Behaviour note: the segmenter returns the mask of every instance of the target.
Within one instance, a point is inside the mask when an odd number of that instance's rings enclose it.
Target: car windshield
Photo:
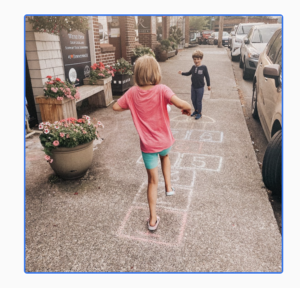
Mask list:
[[[248,34],[248,33],[252,27],[251,25],[246,25],[242,26],[242,25],[238,28],[237,33],[238,34]]]
[[[253,35],[252,43],[268,43],[270,39],[274,33],[278,28],[279,27],[265,27],[267,28],[263,28],[257,29]]]

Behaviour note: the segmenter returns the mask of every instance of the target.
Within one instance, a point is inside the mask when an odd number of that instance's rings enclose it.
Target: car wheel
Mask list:
[[[241,58],[240,56],[239,67],[242,68],[243,68],[242,56]]]
[[[281,159],[282,137],[282,130],[278,130],[273,136],[267,147],[264,157],[263,161],[262,170],[263,181],[267,189],[271,190],[277,197],[281,198],[282,169],[281,165],[282,163]]]
[[[246,67],[245,61],[244,60],[243,67],[243,79],[246,80],[251,78],[251,75]]]
[[[258,114],[257,105],[257,85],[256,82],[253,86],[252,103],[251,108],[251,112],[254,119],[258,119],[259,118]]]

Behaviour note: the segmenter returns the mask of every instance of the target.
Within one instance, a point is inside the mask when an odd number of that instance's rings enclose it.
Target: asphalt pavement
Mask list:
[[[42,148],[36,135],[26,141],[26,271],[31,272],[214,272],[281,272],[281,236],[262,180],[260,171],[245,120],[231,63],[225,48],[218,48],[211,46],[198,46],[204,53],[203,65],[207,65],[211,80],[212,91],[205,90],[203,104],[203,117],[199,120],[181,115],[180,110],[173,106],[169,115],[173,134],[176,140],[170,154],[172,169],[172,185],[177,193],[173,196],[165,197],[162,173],[159,182],[157,212],[161,219],[158,229],[154,234],[147,231],[146,221],[148,214],[146,191],[147,183],[147,174],[142,161],[138,135],[132,121],[130,111],[116,112],[110,107],[91,111],[90,115],[105,124],[101,137],[105,139],[94,144],[94,159],[91,167],[82,179],[74,181],[64,181],[56,178],[48,163],[43,158]],[[180,51],[178,55],[161,64],[162,83],[168,85],[178,97],[190,102],[190,78],[177,74],[177,70],[188,71],[192,65],[193,48]]]

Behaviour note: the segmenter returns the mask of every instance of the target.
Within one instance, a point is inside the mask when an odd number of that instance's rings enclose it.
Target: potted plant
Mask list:
[[[131,58],[131,63],[133,66],[136,59],[142,56],[148,54],[146,55],[150,55],[154,57],[155,57],[155,54],[153,50],[149,47],[137,46],[139,47],[137,47],[133,50],[133,54],[134,54]]]
[[[100,64],[94,63],[91,67],[90,76],[87,78],[83,79],[84,85],[99,85],[104,86],[104,90],[100,97],[101,97],[103,101],[102,102],[106,103],[106,106],[113,102],[112,94],[112,90],[111,86],[112,76],[114,76],[114,72],[112,66],[106,66],[101,62],[98,63]]]
[[[114,76],[114,73],[110,66],[106,66],[101,62],[98,63],[100,64],[94,63],[91,67],[91,69],[90,74],[88,78],[83,79],[84,84],[87,85],[104,85],[112,81],[112,76]]]
[[[51,122],[58,121],[65,118],[73,117],[77,118],[77,114],[75,102],[76,99],[80,99],[80,94],[77,88],[72,84],[67,81],[63,81],[59,78],[57,78],[50,76],[46,76],[47,80],[44,85],[44,96],[37,96],[35,99],[39,106],[41,114],[42,121],[49,121]]]
[[[157,61],[161,62],[165,62],[168,58],[167,53],[167,49],[164,45],[160,44],[159,44],[155,47],[154,52],[155,50],[155,56],[157,60]]]
[[[45,159],[58,176],[64,179],[74,179],[82,177],[90,166],[92,162],[93,152],[93,140],[98,139],[99,133],[97,129],[101,126],[104,128],[103,124],[95,119],[91,120],[89,116],[83,116],[82,119],[69,118],[60,120],[53,123],[47,122],[43,122],[39,124],[39,129],[43,130],[41,135],[39,137],[45,153]]]
[[[112,84],[112,90],[115,92],[122,92],[130,88],[132,85],[133,65],[132,65],[127,61],[123,58],[120,59],[119,58],[115,64],[114,64],[112,68],[115,73],[113,77]]]

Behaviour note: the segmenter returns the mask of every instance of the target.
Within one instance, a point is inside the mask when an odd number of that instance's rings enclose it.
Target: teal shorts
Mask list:
[[[158,153],[161,156],[166,156],[169,152],[171,149],[171,147],[168,148],[159,152],[153,153],[146,153],[142,152],[143,161],[144,161],[147,170],[148,169],[152,169],[156,167],[157,167],[158,163]]]

